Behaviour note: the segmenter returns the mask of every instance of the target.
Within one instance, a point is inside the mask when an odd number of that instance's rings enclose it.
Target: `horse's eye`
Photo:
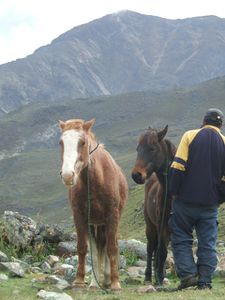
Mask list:
[[[80,141],[80,145],[83,146],[85,145],[85,140],[81,140],[83,141]]]

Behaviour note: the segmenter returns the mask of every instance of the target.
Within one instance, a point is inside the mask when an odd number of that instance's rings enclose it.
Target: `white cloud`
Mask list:
[[[103,16],[107,14],[116,12],[120,10],[127,9],[143,13],[172,19],[199,16],[214,14],[221,17],[225,17],[224,0],[204,1],[206,0],[169,0],[98,0],[0,0],[0,47],[1,51],[0,60],[0,64],[9,61],[31,54],[37,48],[49,43],[56,37],[77,25],[88,22],[92,20]]]

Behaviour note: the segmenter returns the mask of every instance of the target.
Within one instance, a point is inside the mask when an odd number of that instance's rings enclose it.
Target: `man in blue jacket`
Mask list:
[[[169,222],[171,233],[171,242],[177,274],[181,282],[178,289],[182,289],[192,286],[198,286],[199,289],[211,288],[212,276],[216,268],[217,262],[216,247],[218,206],[221,200],[219,191],[221,186],[225,184],[225,137],[221,134],[220,129],[223,123],[223,114],[221,110],[214,108],[210,108],[206,113],[203,120],[203,124],[201,128],[185,132],[180,142],[173,162],[170,169],[170,191],[173,197],[172,210]],[[197,262],[195,261],[192,250],[193,242],[193,231],[195,230],[198,242],[197,253]]]

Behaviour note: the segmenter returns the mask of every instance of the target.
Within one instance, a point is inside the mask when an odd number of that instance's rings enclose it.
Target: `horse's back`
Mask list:
[[[93,173],[93,179],[96,183],[101,191],[103,197],[107,196],[108,198],[115,199],[118,203],[120,210],[121,210],[127,200],[128,194],[128,186],[127,181],[125,175],[120,167],[108,151],[103,147],[101,147],[94,157],[93,168],[94,168]]]

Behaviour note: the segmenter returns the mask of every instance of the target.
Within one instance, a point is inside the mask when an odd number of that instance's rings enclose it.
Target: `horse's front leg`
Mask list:
[[[76,225],[77,231],[77,242],[78,262],[78,266],[76,276],[74,283],[74,286],[78,288],[84,288],[85,286],[85,262],[86,256],[88,249],[88,234],[86,226],[81,226],[79,223],[79,227],[77,226]]]
[[[114,218],[109,218],[108,223],[106,227],[106,249],[109,260],[110,269],[111,273],[111,290],[120,290],[121,286],[119,281],[118,268],[118,248],[117,233],[119,218],[114,216]]]

